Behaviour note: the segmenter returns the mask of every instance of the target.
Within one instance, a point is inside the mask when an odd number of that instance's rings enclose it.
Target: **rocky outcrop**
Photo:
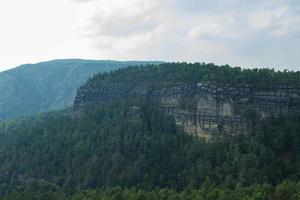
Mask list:
[[[251,127],[249,120],[249,113],[254,112],[256,115],[250,117],[260,119],[272,115],[300,112],[300,88],[280,87],[264,90],[257,90],[249,86],[238,87],[236,86],[216,86],[215,84],[203,83],[169,83],[163,82],[159,83],[131,82],[100,82],[96,87],[88,84],[79,88],[74,103],[74,109],[75,115],[79,116],[82,110],[92,109],[99,105],[107,104],[118,99],[128,98],[135,100],[146,99],[157,104],[159,108],[175,118],[177,125],[190,134],[196,134],[203,137],[209,137],[213,134],[223,133],[232,134],[238,134],[247,133]]]

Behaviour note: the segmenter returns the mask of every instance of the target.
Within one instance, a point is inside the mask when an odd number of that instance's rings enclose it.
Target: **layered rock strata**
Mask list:
[[[177,125],[189,134],[195,134],[204,137],[209,137],[213,134],[218,134],[222,133],[231,134],[237,134],[248,133],[251,128],[251,124],[249,121],[249,113],[253,112],[257,115],[251,116],[260,119],[272,115],[295,113],[300,113],[300,88],[278,87],[266,90],[259,90],[255,89],[250,86],[237,87],[231,86],[216,86],[215,84],[203,83],[171,83],[119,82],[107,82],[103,81],[95,86],[87,84],[79,88],[74,103],[74,111],[76,116],[80,116],[80,113],[84,110],[92,109],[100,105],[108,104],[115,100],[127,98],[133,99],[145,99],[154,103],[162,110],[175,118]]]

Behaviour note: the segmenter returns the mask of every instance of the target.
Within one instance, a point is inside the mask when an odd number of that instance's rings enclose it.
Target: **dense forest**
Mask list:
[[[280,184],[286,180],[299,181],[300,171],[299,147],[300,139],[300,116],[289,118],[283,117],[266,119],[251,135],[240,135],[231,137],[219,136],[208,142],[203,139],[187,135],[177,129],[172,118],[168,117],[146,104],[141,109],[140,118],[132,114],[130,104],[126,102],[102,107],[90,113],[80,120],[74,119],[67,112],[45,114],[34,118],[17,121],[5,122],[0,125],[0,156],[1,164],[0,191],[2,195],[9,194],[15,191],[28,191],[40,193],[61,190],[70,193],[91,188],[120,186],[126,188],[136,188],[149,191],[159,188],[171,188],[178,191],[182,191],[186,188],[197,188],[202,187],[204,183],[208,182],[221,188],[232,189],[239,187],[248,187],[258,184],[270,184],[274,186]]]
[[[238,187],[234,189],[226,189],[218,187],[213,184],[206,182],[201,188],[195,189],[188,188],[182,191],[178,191],[171,189],[161,189],[157,188],[152,191],[147,191],[134,188],[128,189],[119,187],[109,188],[93,189],[78,191],[72,194],[69,194],[62,191],[48,192],[40,194],[29,192],[15,192],[6,197],[0,198],[0,200],[290,200],[296,200],[300,199],[300,182],[285,181],[278,186],[272,186],[267,184],[251,186],[252,187]]]
[[[72,200],[87,199],[194,199],[296,199],[300,199],[300,114],[269,117],[261,120],[249,134],[231,135],[217,135],[209,140],[186,134],[176,126],[174,118],[162,112],[152,102],[142,101],[138,106],[129,99],[122,99],[86,112],[79,118],[74,117],[71,109],[41,114],[34,117],[0,122],[0,193],[3,200],[22,199],[68,199]],[[183,63],[176,65],[163,64],[159,66],[132,67],[98,75],[86,84],[94,84],[103,80],[133,81],[146,80],[156,82],[161,80],[168,81],[201,81],[234,84],[252,84],[255,88],[279,86],[299,86],[299,72],[275,72],[271,70],[245,70],[224,66],[218,67],[202,64],[191,65]]]
[[[157,83],[162,82],[190,83],[207,82],[219,85],[231,85],[236,87],[241,86],[249,86],[258,89],[267,89],[275,87],[300,87],[300,71],[276,71],[273,69],[264,68],[246,69],[239,67],[230,67],[229,65],[219,66],[212,63],[164,63],[159,65],[152,65],[131,67],[120,69],[105,73],[99,74],[95,77],[89,80],[88,84],[95,84],[99,81],[129,81]]]

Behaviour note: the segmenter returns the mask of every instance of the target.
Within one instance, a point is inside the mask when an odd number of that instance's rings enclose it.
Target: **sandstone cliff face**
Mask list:
[[[285,114],[290,113],[300,112],[300,88],[279,87],[268,90],[269,91],[256,90],[248,86],[241,87],[225,86],[217,86],[213,84],[205,83],[190,84],[184,83],[173,84],[171,83],[149,83],[127,82],[102,82],[95,87],[92,85],[86,85],[79,88],[74,103],[74,111],[77,116],[84,110],[92,109],[100,105],[107,104],[115,100],[124,98],[137,99],[146,99],[157,104],[160,109],[174,117],[178,126],[188,133],[197,135],[208,138],[213,134],[223,133],[230,134],[240,134],[249,132],[251,128],[251,124],[247,118],[247,114],[253,112],[258,120],[271,115]]]

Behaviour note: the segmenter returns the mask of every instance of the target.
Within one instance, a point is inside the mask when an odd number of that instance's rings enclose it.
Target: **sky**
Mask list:
[[[48,60],[70,58],[128,60],[149,60],[172,61],[201,62],[212,62],[218,64],[226,64],[248,68],[265,67],[279,69],[300,70],[300,0],[294,0],[25,0],[0,1],[0,71],[8,69],[26,63],[34,63]]]

